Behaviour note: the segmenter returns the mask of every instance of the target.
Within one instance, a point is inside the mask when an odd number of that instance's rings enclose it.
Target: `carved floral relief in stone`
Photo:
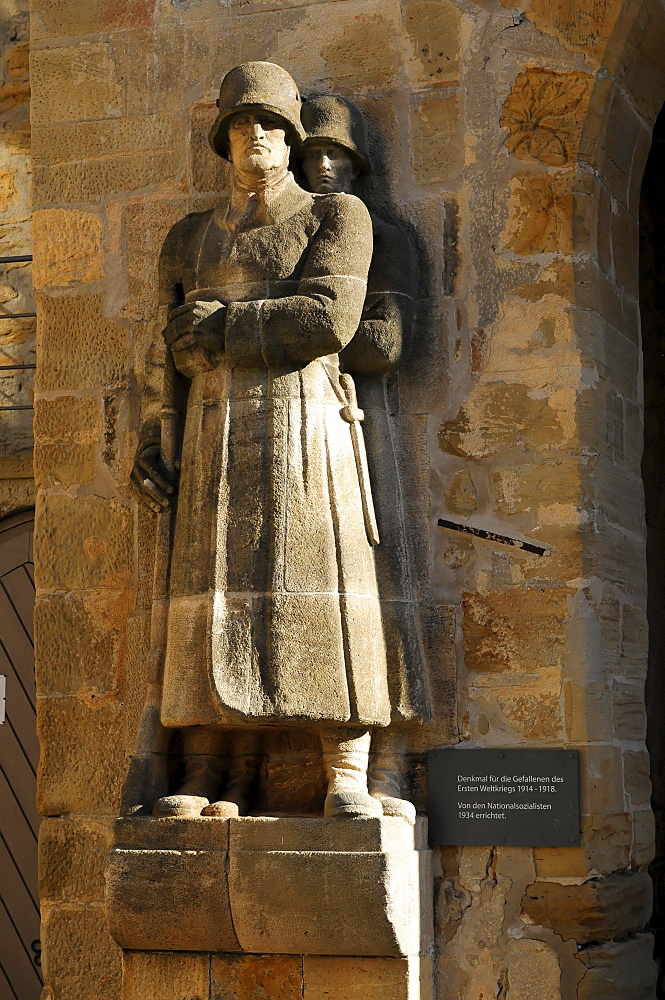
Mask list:
[[[518,75],[511,93],[505,102],[500,124],[510,130],[505,145],[519,159],[530,159],[552,166],[562,166],[571,161],[576,151],[582,120],[580,105],[588,101],[592,81],[589,76],[577,73],[561,73],[540,69],[532,69]]]

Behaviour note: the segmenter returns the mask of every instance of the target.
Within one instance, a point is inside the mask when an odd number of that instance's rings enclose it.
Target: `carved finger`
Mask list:
[[[147,460],[140,455],[136,462],[136,468],[145,473],[148,479],[155,483],[158,488],[164,493],[170,496],[175,492],[175,488],[172,484],[161,471],[156,464]]]
[[[141,475],[134,470],[131,475],[131,481],[136,493],[143,504],[150,510],[155,513],[161,513],[162,509],[162,506],[154,501],[145,492]]]
[[[168,499],[148,476],[142,477],[141,472],[135,470],[140,490],[149,500],[159,505],[160,510],[168,507]]]
[[[169,323],[180,316],[190,314],[195,306],[191,303],[185,303],[171,310],[168,314],[168,319]]]
[[[175,340],[170,345],[172,351],[177,352],[192,348],[198,344],[198,341],[194,334],[190,332],[183,333]]]

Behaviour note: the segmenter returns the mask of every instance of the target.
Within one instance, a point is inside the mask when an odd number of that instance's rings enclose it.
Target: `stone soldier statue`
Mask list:
[[[374,550],[384,629],[391,656],[392,726],[374,731],[369,779],[369,790],[383,802],[384,812],[409,816],[409,804],[401,800],[401,755],[410,723],[426,720],[430,713],[427,675],[412,575],[393,421],[389,399],[388,377],[400,368],[413,344],[417,285],[417,264],[412,242],[403,230],[372,212],[373,254],[360,325],[351,342],[339,353],[342,370],[353,374],[358,400],[365,414],[364,429],[381,543]],[[312,97],[304,103],[301,118],[308,135],[302,146],[302,168],[311,191],[318,193],[352,193],[357,177],[371,172],[364,118],[356,104],[337,96]]]
[[[372,250],[372,225],[364,204],[350,194],[314,195],[297,186],[288,161],[303,139],[298,88],[287,72],[271,63],[255,62],[238,65],[223,78],[211,143],[216,153],[230,161],[230,185],[216,209],[187,216],[170,230],[160,256],[160,333],[187,388],[169,594],[160,721],[166,731],[180,730],[184,747],[185,779],[174,795],[162,795],[154,805],[156,815],[237,815],[237,797],[227,794],[219,764],[226,736],[271,725],[314,728],[320,735],[328,783],[326,816],[381,815],[381,802],[367,792],[367,765],[372,729],[390,724],[394,690],[372,550],[378,539],[353,381],[339,370],[338,355],[352,339],[361,317]],[[150,507],[169,504],[175,488],[160,442],[159,398],[148,407],[133,479]]]

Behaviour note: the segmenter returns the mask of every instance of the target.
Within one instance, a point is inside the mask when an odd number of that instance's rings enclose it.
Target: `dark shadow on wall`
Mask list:
[[[644,451],[642,467],[646,506],[649,650],[646,696],[648,724],[647,743],[650,754],[653,788],[652,801],[656,824],[656,857],[650,869],[654,884],[654,908],[652,927],[655,937],[655,955],[659,970],[658,998],[665,998],[665,573],[665,198],[665,109],[662,109],[654,130],[651,150],[644,175],[640,208],[640,295],[644,372]]]

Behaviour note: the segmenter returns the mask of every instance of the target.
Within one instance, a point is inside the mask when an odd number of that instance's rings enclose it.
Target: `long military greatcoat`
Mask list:
[[[372,548],[367,537],[350,425],[341,415],[346,401],[339,379],[338,352],[351,341],[361,316],[372,249],[372,227],[366,208],[356,197],[342,194],[313,195],[301,190],[290,174],[280,186],[252,203],[236,187],[215,210],[188,216],[171,229],[159,260],[163,304],[181,287],[186,302],[208,299],[224,303],[224,349],[213,357],[202,358],[200,349],[175,352],[176,364],[189,378],[172,569],[161,722],[170,727],[312,722],[388,725],[392,715],[391,690],[400,690],[400,716],[418,717],[423,707],[419,689],[410,694],[390,676],[395,668],[385,637]]]

